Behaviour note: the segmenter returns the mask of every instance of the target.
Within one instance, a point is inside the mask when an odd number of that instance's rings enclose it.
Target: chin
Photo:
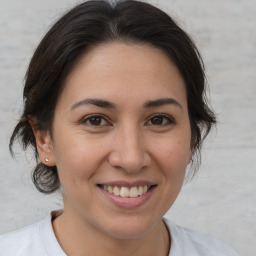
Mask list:
[[[146,235],[153,229],[154,225],[153,223],[143,221],[139,217],[136,219],[132,220],[133,218],[132,219],[128,219],[121,221],[117,221],[107,228],[107,232],[110,237],[117,239],[137,239],[142,237]]]

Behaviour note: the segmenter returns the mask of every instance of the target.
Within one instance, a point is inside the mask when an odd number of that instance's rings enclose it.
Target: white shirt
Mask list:
[[[5,234],[0,236],[0,256],[67,256],[60,246],[55,236],[52,225],[52,218],[60,213],[56,211],[48,215],[45,219],[41,221],[16,231]],[[164,219],[171,235],[171,247],[169,256],[238,256],[238,254],[230,247],[224,243],[209,236],[175,225],[171,221]]]

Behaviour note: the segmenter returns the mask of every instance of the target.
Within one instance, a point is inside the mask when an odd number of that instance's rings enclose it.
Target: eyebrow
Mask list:
[[[84,99],[72,105],[71,110],[72,110],[78,107],[89,104],[104,108],[112,108],[110,109],[116,108],[116,105],[115,104],[110,102],[106,100],[99,99],[93,98],[86,98],[88,99]]]
[[[182,106],[179,102],[172,98],[161,98],[159,99],[158,99],[146,102],[144,105],[145,108],[158,107],[165,105],[174,105],[182,109],[183,110]]]
[[[78,107],[90,104],[93,105],[103,108],[115,109],[116,107],[117,106],[113,103],[106,100],[94,98],[87,98],[75,103],[75,104],[72,105],[71,110],[72,110]],[[174,105],[182,109],[183,109],[180,103],[174,99],[172,98],[159,98],[161,99],[151,100],[153,101],[148,101],[145,103],[143,105],[144,108],[148,108],[159,107],[165,105]]]

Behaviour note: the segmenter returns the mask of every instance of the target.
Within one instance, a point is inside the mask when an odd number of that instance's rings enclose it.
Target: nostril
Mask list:
[[[130,172],[132,173],[140,171],[145,167],[150,165],[151,161],[151,159],[149,155],[148,155],[144,152],[131,152],[123,150],[123,152],[115,151],[110,153],[108,160],[110,164],[110,165],[122,171]]]

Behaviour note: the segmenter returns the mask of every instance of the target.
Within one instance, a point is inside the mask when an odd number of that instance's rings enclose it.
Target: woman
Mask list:
[[[24,229],[4,235],[0,239],[0,255],[161,255],[237,255],[231,248],[221,242],[195,232],[177,226],[162,217],[171,206],[178,195],[183,183],[187,166],[191,163],[194,173],[200,153],[201,143],[215,122],[215,116],[208,106],[205,97],[205,81],[203,64],[198,51],[189,37],[167,14],[146,3],[127,0],[111,4],[105,1],[89,1],[78,5],[61,18],[50,30],[43,39],[36,50],[28,68],[24,90],[24,111],[13,132],[10,142],[11,153],[15,139],[20,139],[25,149],[32,145],[38,163],[33,172],[33,180],[38,190],[44,193],[52,193],[61,189],[63,195],[64,209],[53,212],[44,220]]]

